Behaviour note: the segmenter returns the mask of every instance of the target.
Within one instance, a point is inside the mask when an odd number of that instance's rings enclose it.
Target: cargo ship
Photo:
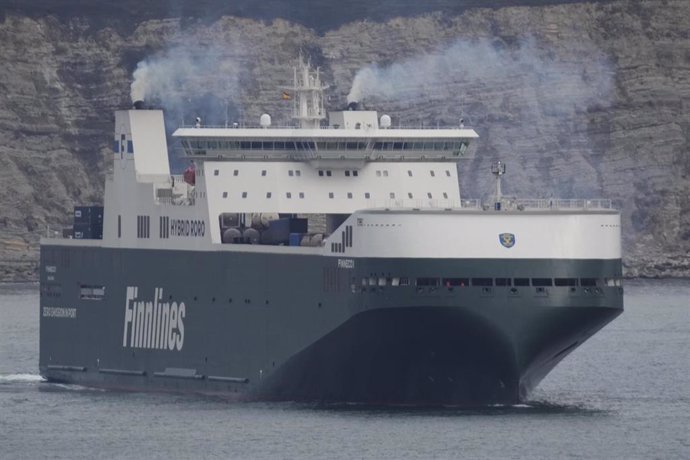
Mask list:
[[[189,164],[183,174],[171,174],[163,113],[135,103],[133,109],[116,111],[111,173],[107,174],[103,207],[75,207],[75,224],[70,236],[41,240],[40,281],[40,372],[47,380],[120,390],[192,392],[250,400],[281,400],[383,404],[447,404],[467,406],[519,403],[565,357],[623,311],[620,215],[607,200],[531,200],[504,197],[500,186],[506,165],[495,163],[496,195],[484,201],[460,197],[459,161],[475,154],[470,145],[479,135],[461,122],[446,128],[394,127],[390,116],[352,105],[326,114],[320,72],[300,59],[290,91],[294,124],[274,127],[268,113],[261,116],[256,126],[205,126],[201,120],[172,134]]]

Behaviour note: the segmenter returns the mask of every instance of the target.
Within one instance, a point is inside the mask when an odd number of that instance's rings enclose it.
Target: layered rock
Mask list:
[[[113,111],[130,105],[129,94],[132,73],[138,61],[176,47],[198,47],[199,55],[213,50],[213,59],[232,64],[221,68],[237,77],[238,86],[224,87],[222,75],[198,73],[192,85],[178,89],[189,93],[190,109],[203,112],[208,101],[225,108],[226,117],[255,121],[262,112],[270,112],[276,122],[288,122],[290,104],[280,99],[280,87],[291,82],[291,63],[301,49],[320,65],[329,84],[329,109],[341,108],[357,70],[373,62],[388,64],[440,52],[458,41],[490,43],[496,50],[519,50],[529,43],[538,57],[534,62],[577,75],[580,82],[600,82],[602,70],[610,73],[610,88],[573,107],[561,107],[559,101],[571,101],[577,88],[549,79],[548,71],[541,84],[534,85],[535,67],[510,67],[511,75],[498,72],[483,79],[448,78],[404,98],[372,98],[365,102],[394,116],[394,124],[454,124],[462,116],[480,132],[476,157],[461,164],[462,193],[468,197],[486,197],[490,192],[489,164],[499,157],[509,165],[504,191],[517,196],[610,197],[622,208],[626,273],[632,276],[690,276],[690,203],[690,43],[686,18],[690,16],[690,3],[680,0],[639,2],[581,3],[546,6],[470,10],[458,15],[431,14],[376,22],[361,20],[322,33],[284,20],[265,22],[225,16],[210,23],[172,19],[142,21],[132,31],[114,30],[88,19],[61,20],[50,17],[6,16],[0,27],[0,118],[0,159],[0,280],[35,279],[39,237],[68,225],[73,205],[101,203],[112,135]],[[169,130],[190,115],[180,109],[166,116]]]

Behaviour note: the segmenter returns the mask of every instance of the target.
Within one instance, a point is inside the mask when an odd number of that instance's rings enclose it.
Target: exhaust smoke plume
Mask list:
[[[582,50],[587,67],[583,68],[582,63],[560,62],[551,56],[552,51],[537,47],[535,39],[528,39],[511,48],[500,46],[486,39],[472,41],[460,40],[426,55],[412,57],[386,66],[373,64],[359,70],[356,74],[350,91],[347,97],[347,102],[360,101],[372,98],[383,100],[403,101],[414,97],[424,97],[431,93],[442,93],[449,85],[466,84],[482,84],[492,89],[492,83],[505,84],[506,79],[518,79],[523,90],[540,92],[554,85],[563,87],[563,100],[559,103],[574,107],[582,108],[594,102],[606,103],[612,88],[612,74],[609,64],[598,50]]]
[[[226,44],[206,44],[193,41],[177,44],[139,62],[133,73],[130,95],[133,103],[142,100],[151,105],[162,108],[171,116],[189,121],[199,114],[206,120],[219,124],[228,117],[228,109],[235,111],[240,100],[240,66],[237,62],[235,48]]]

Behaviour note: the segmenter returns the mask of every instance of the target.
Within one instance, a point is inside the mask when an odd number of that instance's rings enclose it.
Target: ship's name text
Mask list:
[[[170,236],[182,236],[203,237],[205,234],[205,220],[170,219]]]
[[[354,269],[355,264],[354,259],[338,259],[338,268],[349,269]]]
[[[163,302],[163,288],[155,288],[153,300],[140,300],[138,296],[139,288],[129,286],[126,291],[126,296],[122,347],[181,351],[184,344],[184,320],[186,313],[186,307],[184,302]]]
[[[76,318],[77,314],[76,308],[58,307],[43,307],[43,317],[58,318],[67,318],[72,319]]]

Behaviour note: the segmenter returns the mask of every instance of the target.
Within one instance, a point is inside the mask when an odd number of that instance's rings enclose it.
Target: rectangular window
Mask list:
[[[577,279],[575,278],[555,278],[554,281],[554,285],[557,286],[577,286]]]
[[[364,197],[365,195],[365,199],[370,199],[370,194],[369,192],[365,192]]]
[[[117,232],[118,238],[121,238],[121,215],[118,215],[117,226]]]
[[[448,199],[448,195],[445,191],[443,194],[443,198],[446,199]]]
[[[400,280],[400,286],[409,286],[409,278],[405,277],[401,277]]]
[[[466,278],[444,278],[443,283],[445,287],[462,287],[469,286],[469,280]]]
[[[289,170],[288,173],[288,174],[291,178],[293,175],[293,170]]]
[[[332,199],[334,198],[334,194],[333,192],[329,192],[329,198]]]
[[[269,199],[271,198],[272,194],[271,192],[267,192],[266,194],[266,198]]]
[[[354,198],[353,197],[353,194],[350,192],[347,193],[347,198],[350,199]]]
[[[532,286],[538,287],[551,286],[552,286],[552,279],[550,278],[533,278],[532,281]]]
[[[447,170],[445,171],[447,176],[450,177],[451,177],[451,174],[449,170]]]
[[[233,176],[238,176],[239,172],[236,168],[233,172]]]
[[[435,172],[432,170],[430,170],[430,173],[431,177],[435,177]]]
[[[323,170],[319,170],[318,173],[318,175],[322,177],[324,175],[324,171]]]
[[[384,170],[383,172],[383,176],[386,177],[388,177],[388,170]]]
[[[244,191],[246,192],[242,192],[242,198],[247,198],[248,192]]]
[[[395,193],[393,192],[392,191],[389,195],[391,199],[395,199]]]
[[[416,278],[416,286],[425,287],[435,287],[439,286],[440,282],[440,278],[435,278],[424,277],[420,278]]]
[[[432,199],[432,193],[428,192],[427,195],[428,198],[431,199]]]
[[[597,285],[597,279],[593,278],[581,278],[580,281],[580,285],[584,287],[592,287]]]
[[[219,171],[220,170],[216,169],[214,171],[214,176],[218,176],[219,175]]]
[[[299,192],[299,197],[300,199],[304,199],[305,195],[304,192]]]
[[[262,176],[266,176],[267,172],[266,170],[262,170],[261,175]]]
[[[379,177],[381,177],[381,171],[379,170],[376,171],[376,176]]]
[[[289,199],[291,199],[291,192],[286,192],[286,197]]]
[[[301,170],[297,170],[296,169],[295,174],[297,177],[301,177]]]
[[[495,281],[495,285],[498,286],[511,286],[511,279],[509,278],[496,278]]]
[[[408,197],[409,199],[413,199],[413,194],[408,192]]]
[[[515,278],[514,281],[514,286],[530,286],[530,282],[529,278]]]
[[[222,196],[223,198],[227,198],[228,194],[228,192],[226,191],[224,192],[223,192]]]
[[[345,176],[348,177],[350,177],[350,171],[348,170],[345,171]]]
[[[354,170],[352,173],[352,174],[354,177],[358,177],[358,171]]]
[[[408,176],[411,177],[413,176],[413,174],[411,170],[406,171],[408,172]]]
[[[332,172],[329,170],[326,171],[326,176],[330,177],[332,176]]]
[[[475,286],[493,286],[493,279],[491,278],[472,278],[472,285]]]

